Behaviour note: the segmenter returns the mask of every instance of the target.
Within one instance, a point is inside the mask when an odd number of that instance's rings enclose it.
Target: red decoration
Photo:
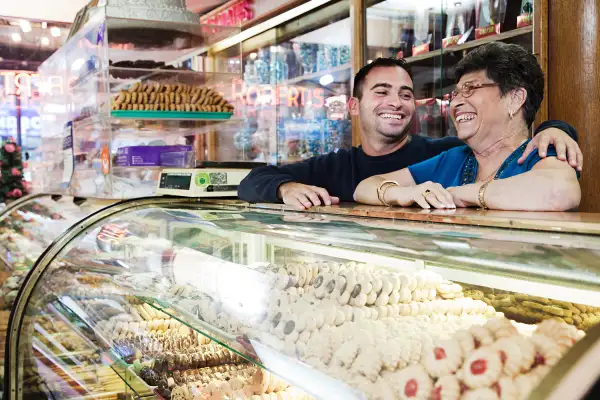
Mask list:
[[[479,375],[484,374],[487,370],[487,361],[484,359],[478,359],[471,363],[470,368],[472,374],[475,375]]]
[[[446,354],[444,349],[439,347],[436,347],[434,350],[435,359],[437,360],[441,360],[446,358]]]
[[[16,168],[12,168],[11,171],[12,176],[21,176],[21,172]]]
[[[14,144],[10,143],[9,143],[4,146],[4,150],[8,153],[12,153],[16,150],[16,146]]]
[[[418,384],[416,380],[415,379],[411,379],[406,383],[404,392],[405,392],[406,397],[414,397],[417,395],[418,391]]]

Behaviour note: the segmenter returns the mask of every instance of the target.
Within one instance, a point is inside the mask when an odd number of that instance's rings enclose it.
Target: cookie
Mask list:
[[[485,388],[496,382],[500,375],[503,367],[500,355],[497,350],[487,347],[483,347],[474,351],[465,361],[463,371],[463,379],[466,385],[472,388]]]
[[[425,352],[424,358],[424,365],[427,371],[432,377],[436,378],[441,376],[453,374],[461,365],[463,358],[461,347],[457,340],[453,339],[440,341],[433,347]]]

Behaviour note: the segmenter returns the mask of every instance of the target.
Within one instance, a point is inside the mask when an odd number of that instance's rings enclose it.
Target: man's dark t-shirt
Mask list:
[[[366,178],[399,170],[433,157],[451,148],[465,145],[462,141],[455,137],[436,139],[418,136],[412,136],[410,142],[395,152],[382,156],[367,156],[360,146],[342,150],[311,158],[303,162],[278,167],[274,166],[267,166],[256,168],[241,182],[238,191],[239,198],[249,202],[280,202],[277,196],[277,190],[282,183],[295,182],[325,188],[331,196],[339,197],[341,201],[353,201],[353,194],[358,184]],[[577,141],[577,132],[572,126],[562,121],[546,121],[536,129],[536,134],[545,129],[553,127],[563,130]]]

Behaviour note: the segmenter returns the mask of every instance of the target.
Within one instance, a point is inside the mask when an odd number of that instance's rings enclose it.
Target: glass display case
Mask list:
[[[17,296],[10,323],[6,360],[5,393],[9,399],[86,397],[103,398],[226,399],[454,399],[542,398],[567,389],[569,399],[583,399],[600,375],[597,359],[600,348],[600,274],[597,261],[600,250],[600,234],[518,230],[294,212],[185,199],[152,198],[123,201],[85,218],[44,252]]]
[[[241,42],[242,50],[241,64],[230,64],[238,60],[238,45],[222,49],[218,44],[209,56],[218,65],[228,64],[235,65],[242,76],[234,85],[236,113],[245,118],[243,128],[236,134],[234,146],[240,158],[276,164],[282,164],[301,161],[311,157],[352,146],[350,119],[347,108],[347,102],[351,94],[351,24],[349,0],[332,2],[269,29]]]
[[[449,95],[455,86],[454,67],[468,51],[491,41],[501,41],[518,44],[533,52],[533,4],[534,0],[417,0],[407,1],[385,0],[366,0],[367,29],[366,48],[368,61],[378,57],[404,58],[412,69],[417,109],[417,117],[412,126],[412,133],[433,137],[455,136],[456,132],[449,115]]]
[[[50,244],[70,227],[88,215],[111,203],[107,201],[93,200],[66,196],[30,195],[10,204],[5,208],[1,210],[0,219],[0,349],[4,350],[8,320],[11,308],[23,281],[37,259]],[[2,356],[1,362],[5,361]],[[1,373],[5,372],[2,367]]]
[[[232,83],[239,74],[211,69],[196,56],[202,49],[239,32],[239,28],[199,25],[197,15],[185,11],[185,1],[177,0],[167,2],[109,1],[82,13],[70,39],[40,67],[43,142],[38,151],[40,161],[32,165],[33,180],[44,183],[38,191],[101,198],[130,198],[154,194],[160,168],[164,166],[181,168],[194,167],[196,159],[212,158],[205,136],[219,132],[219,126],[239,126],[241,119],[232,115],[234,108],[231,103]],[[233,156],[225,161],[237,161]],[[52,179],[38,179],[48,176]]]

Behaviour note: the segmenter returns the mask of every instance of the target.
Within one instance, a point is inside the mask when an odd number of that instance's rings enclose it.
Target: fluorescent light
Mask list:
[[[85,64],[85,60],[82,58],[78,58],[72,63],[71,68],[72,71],[77,71]]]
[[[15,32],[11,34],[11,37],[14,42],[21,42],[22,39],[20,34],[16,32]]]
[[[54,37],[58,37],[61,36],[61,32],[60,28],[56,27],[52,27],[50,31],[51,31],[51,35]]]
[[[334,81],[334,77],[330,74],[325,74],[327,75],[324,75],[320,78],[319,83],[324,86],[326,86],[330,84]]]
[[[47,22],[42,22],[42,29],[47,29]]]
[[[32,28],[31,27],[31,23],[30,25],[29,21],[23,20],[21,20],[20,23],[21,28],[24,33],[26,33],[31,32]]]
[[[42,46],[47,46],[51,43],[50,42],[49,38],[45,37],[41,37],[41,42]]]

